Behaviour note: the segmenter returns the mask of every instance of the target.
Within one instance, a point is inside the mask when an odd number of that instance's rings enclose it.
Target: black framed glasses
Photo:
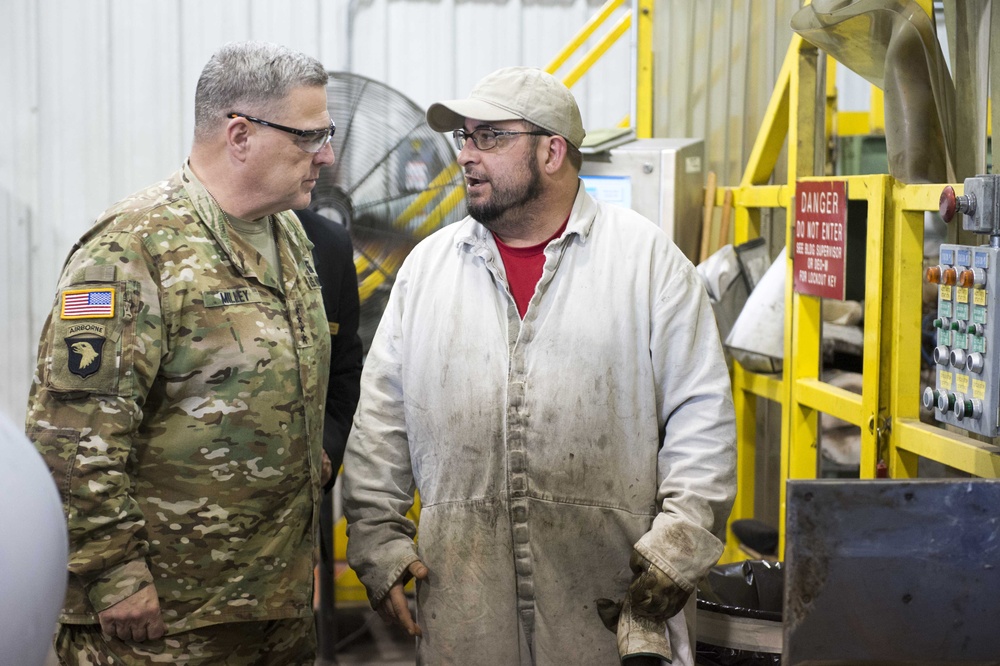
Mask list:
[[[471,138],[477,149],[483,151],[490,150],[497,146],[499,140],[504,137],[523,135],[552,136],[552,132],[542,131],[523,131],[503,130],[487,127],[480,127],[469,133],[461,129],[454,130],[452,134],[455,144],[459,150],[463,149],[467,140]]]
[[[282,125],[237,112],[232,112],[227,115],[228,119],[239,117],[258,124],[293,134],[297,136],[296,144],[306,152],[313,153],[319,152],[325,145],[331,141],[336,129],[335,123],[332,119],[328,128],[311,130],[302,130]]]

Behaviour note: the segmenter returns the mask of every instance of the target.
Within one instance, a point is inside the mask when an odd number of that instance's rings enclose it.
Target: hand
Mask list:
[[[411,577],[421,580],[427,579],[429,571],[421,561],[417,560],[411,563],[391,588],[389,592],[379,605],[377,612],[387,624],[398,624],[404,628],[410,636],[422,636],[422,630],[414,621],[410,612],[403,588]]]
[[[634,549],[630,558],[630,567],[636,576],[629,588],[628,593],[633,613],[659,621],[665,621],[679,612],[684,606],[691,593],[678,586],[667,574]]]
[[[333,475],[333,469],[332,462],[327,454],[325,450],[322,453],[321,482],[321,487],[325,487]]]
[[[125,641],[141,642],[161,638],[165,632],[165,627],[160,610],[156,588],[150,584],[98,614],[102,632],[106,635]]]

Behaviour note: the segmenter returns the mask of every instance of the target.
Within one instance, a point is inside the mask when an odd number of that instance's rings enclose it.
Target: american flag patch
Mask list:
[[[112,318],[114,314],[115,288],[103,288],[99,289],[71,290],[62,293],[61,319],[106,318]]]

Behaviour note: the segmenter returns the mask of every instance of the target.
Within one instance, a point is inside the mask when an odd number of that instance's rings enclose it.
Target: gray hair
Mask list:
[[[285,99],[292,89],[304,86],[326,86],[328,74],[321,63],[312,57],[273,43],[248,41],[226,44],[213,55],[203,69],[197,85],[195,97],[195,139],[205,139],[223,122],[227,113],[234,112],[248,113],[252,115],[263,114]]]

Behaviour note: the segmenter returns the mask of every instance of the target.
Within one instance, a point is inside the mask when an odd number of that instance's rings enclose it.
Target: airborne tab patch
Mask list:
[[[68,290],[62,293],[61,316],[63,320],[71,319],[114,318],[115,294],[115,289],[110,287],[103,288]]]

